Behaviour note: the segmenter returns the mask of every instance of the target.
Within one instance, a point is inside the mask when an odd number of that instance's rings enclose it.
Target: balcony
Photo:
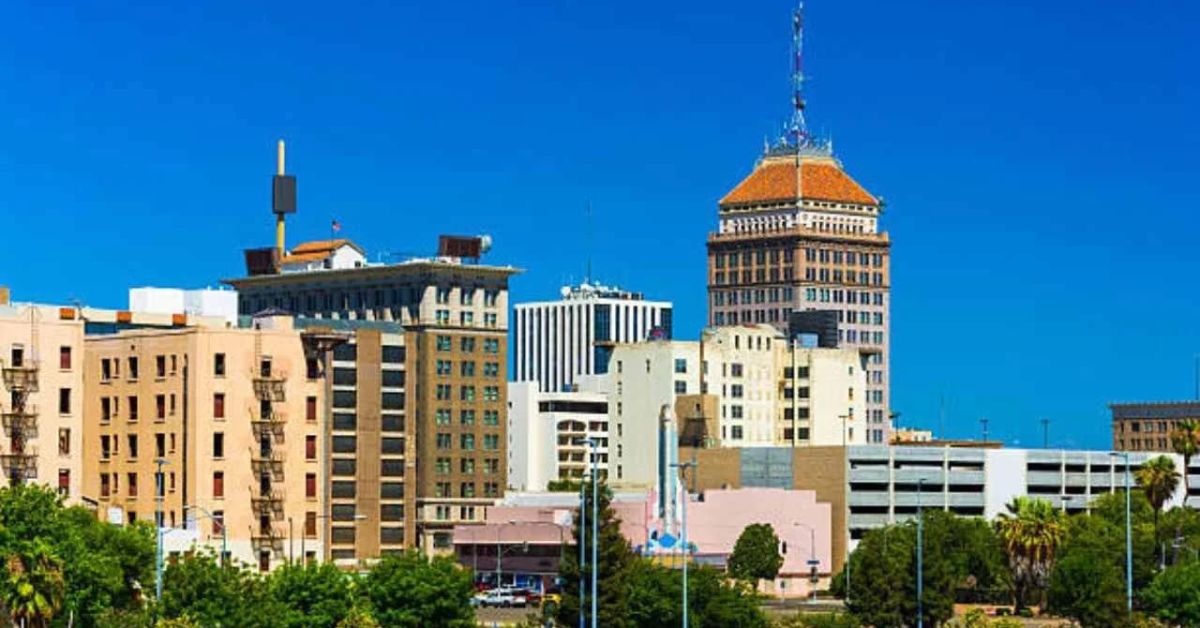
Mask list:
[[[251,536],[251,542],[255,551],[269,550],[277,553],[282,551],[285,539],[287,538],[286,531],[280,527],[274,526],[269,526],[264,528],[260,528],[254,531]]]
[[[37,458],[36,453],[30,452],[24,452],[20,453],[12,453],[0,454],[0,467],[2,467],[6,476],[10,478],[19,478],[23,480],[33,479],[37,479]]]
[[[22,409],[13,409],[0,413],[5,436],[29,439],[37,437],[37,413],[36,406],[29,405]]]
[[[270,516],[276,520],[282,520],[284,512],[284,495],[282,490],[277,489],[273,489],[264,493],[260,491],[254,491],[251,498],[253,511],[256,515],[263,516]]]
[[[278,369],[264,370],[258,369],[253,372],[252,378],[255,394],[258,399],[274,402],[281,402],[285,400],[285,392],[286,374]]]
[[[252,413],[251,424],[257,437],[268,436],[274,438],[276,442],[282,443],[284,438],[286,419],[286,414],[280,410],[272,409],[272,411],[265,417],[258,413]]]
[[[273,449],[269,452],[263,452],[258,449],[252,449],[251,454],[251,466],[255,474],[269,473],[277,480],[282,479],[284,462],[285,458],[281,449]]]
[[[10,391],[30,393],[38,391],[38,367],[36,362],[26,360],[20,366],[12,366],[6,365],[1,368],[5,387]]]

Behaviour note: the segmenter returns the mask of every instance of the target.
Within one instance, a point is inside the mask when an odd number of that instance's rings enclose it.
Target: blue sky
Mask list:
[[[332,218],[371,252],[428,253],[439,232],[490,233],[497,239],[492,259],[528,269],[512,283],[515,300],[551,298],[560,284],[581,279],[586,259],[584,206],[592,202],[596,276],[677,303],[677,336],[694,337],[704,321],[704,238],[715,225],[716,200],[749,172],[763,142],[787,117],[790,1],[451,3],[195,3],[167,8],[155,3],[36,3],[20,1],[0,5],[0,86],[0,279],[19,299],[123,306],[128,285],[202,286],[241,272],[241,248],[270,243],[269,185],[276,137],[289,140],[289,169],[300,178],[300,211],[288,229],[291,242],[325,236]],[[992,434],[1014,443],[1041,444],[1040,417],[1050,417],[1054,444],[1103,447],[1108,441],[1107,401],[1180,398],[1193,393],[1193,359],[1200,350],[1195,291],[1200,91],[1195,80],[1200,10],[1192,2],[1079,0],[997,2],[809,0],[806,56],[810,126],[832,136],[849,172],[888,203],[885,223],[894,240],[893,401],[903,423],[937,427],[944,398],[946,435],[978,435],[978,417],[990,417]]]

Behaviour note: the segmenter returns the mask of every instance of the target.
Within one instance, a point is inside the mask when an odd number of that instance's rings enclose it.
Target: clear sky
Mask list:
[[[704,238],[716,225],[716,201],[751,169],[764,141],[787,118],[790,2],[784,0],[661,2],[343,2],[47,3],[9,0],[0,7],[0,276],[20,299],[123,307],[129,285],[200,287],[241,272],[241,248],[270,243],[269,183],[277,137],[289,140],[289,169],[299,177],[300,211],[289,224],[290,242],[326,236],[333,217],[370,252],[429,253],[439,232],[491,233],[497,242],[491,259],[528,269],[512,283],[515,300],[552,298],[561,284],[582,278],[587,254],[585,205],[594,205],[592,254],[597,278],[677,303],[676,335],[695,338],[705,319]],[[1200,351],[1196,297],[1200,88],[1196,80],[1200,8],[1191,2],[1081,0],[937,1],[808,0],[809,125],[832,136],[849,173],[885,201],[893,247],[893,404],[904,424],[937,428],[943,406],[947,436],[978,435],[978,417],[990,417],[992,435],[1029,445],[1041,443],[1040,417],[1050,417],[1053,444],[1102,447],[1109,441],[1106,402],[1192,396],[1194,359]]]

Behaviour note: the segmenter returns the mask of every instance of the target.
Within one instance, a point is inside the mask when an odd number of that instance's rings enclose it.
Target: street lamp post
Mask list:
[[[682,586],[682,628],[688,628],[689,622],[688,595],[688,579],[689,547],[687,537],[687,503],[689,498],[685,481],[681,507],[681,539],[683,551]],[[686,476],[686,470],[697,466],[694,461],[680,463],[671,463],[671,467],[679,469],[682,475]]]
[[[586,628],[586,617],[584,604],[586,595],[585,590],[584,569],[586,565],[587,522],[586,505],[586,486],[581,477],[580,488],[580,510],[579,543],[579,628]]]
[[[163,507],[163,502],[165,495],[165,487],[163,471],[163,466],[171,463],[167,459],[160,457],[154,460],[157,469],[155,477],[156,481],[156,494],[155,498],[156,506],[156,571],[155,588],[156,600],[161,600],[163,581],[163,528],[164,524]]]
[[[806,528],[810,533],[810,557],[808,564],[814,573],[812,578],[810,596],[810,603],[816,604],[816,583],[815,572],[819,563],[816,556],[815,549],[815,528],[802,522],[793,522],[793,526]]]
[[[1130,465],[1128,452],[1113,452],[1109,455],[1114,458],[1119,456],[1123,458],[1124,468],[1125,509],[1126,529],[1126,587],[1127,611],[1131,613],[1133,604],[1132,563],[1131,509]]]
[[[854,416],[852,407],[847,414],[838,416],[842,421],[842,438],[844,486],[844,512],[846,527],[845,570],[846,576],[845,603],[848,607],[851,602],[851,559],[849,529],[849,461],[847,441],[848,428],[847,423]]]
[[[185,517],[187,511],[190,510],[200,513],[203,517],[207,518],[216,525],[220,525],[221,537],[221,552],[220,563],[221,567],[225,567],[226,563],[226,557],[228,553],[227,546],[227,538],[226,527],[223,519],[219,521],[212,513],[201,507],[194,505],[188,505],[184,507]]]
[[[922,493],[924,478],[919,478],[917,484],[918,489],[917,498],[917,539],[916,543],[917,547],[917,623],[918,628],[923,628],[923,524]]]
[[[575,440],[575,444],[584,444],[588,446],[591,465],[592,502],[591,533],[592,540],[591,547],[591,627],[598,627],[598,545],[599,541],[598,532],[598,458],[596,454],[597,439],[589,437]],[[584,624],[583,605],[582,565],[581,568],[580,607],[580,624],[582,628]],[[586,504],[581,502],[581,516],[586,517],[584,513]],[[581,523],[581,532],[586,525],[586,518]],[[581,542],[581,560],[584,555],[583,545]],[[581,484],[581,499],[584,494],[584,488]]]

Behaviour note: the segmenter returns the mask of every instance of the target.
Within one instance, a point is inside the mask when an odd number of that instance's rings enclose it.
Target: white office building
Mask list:
[[[508,387],[508,489],[526,492],[545,491],[551,481],[578,481],[583,478],[589,461],[585,439],[593,439],[596,444],[597,465],[602,474],[608,470],[609,415],[608,394],[601,390],[605,376],[581,377],[580,390],[568,392],[541,392],[538,382],[509,382]]]
[[[512,350],[514,357],[513,380],[522,382],[537,381],[542,392],[571,390],[580,375],[602,374],[607,372],[613,344],[640,342],[650,338],[667,339],[672,338],[672,303],[645,300],[641,294],[586,282],[578,286],[562,288],[562,300],[519,304],[515,305]]]

